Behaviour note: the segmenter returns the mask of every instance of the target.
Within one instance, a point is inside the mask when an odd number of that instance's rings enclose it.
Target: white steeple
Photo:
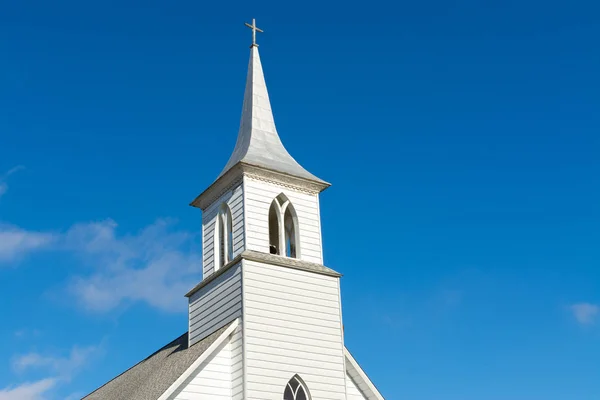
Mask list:
[[[251,50],[240,126],[237,141],[233,152],[228,162],[219,177],[223,175],[239,162],[243,163],[328,185],[327,183],[308,172],[290,155],[283,145],[276,129],[263,72],[257,44],[252,44]]]

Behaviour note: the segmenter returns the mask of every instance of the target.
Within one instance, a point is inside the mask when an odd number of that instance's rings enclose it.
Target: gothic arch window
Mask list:
[[[296,375],[288,382],[284,391],[283,400],[310,400],[308,389],[302,379],[297,375]]]
[[[284,215],[284,233],[286,256],[288,257],[297,258],[297,228],[297,219],[295,211],[292,205],[290,203],[286,209]]]
[[[233,244],[232,221],[231,211],[226,203],[223,203],[220,208],[217,217],[215,232],[215,249],[214,253],[215,261],[215,271],[223,266],[233,259]]]
[[[299,258],[299,252],[300,248],[299,243],[298,220],[296,212],[293,206],[287,197],[282,193],[275,198],[271,204],[269,211],[269,246],[271,254],[282,255],[293,258]]]
[[[269,252],[272,254],[280,254],[279,250],[280,248],[280,240],[279,229],[280,221],[281,207],[276,198],[272,203],[269,210]]]

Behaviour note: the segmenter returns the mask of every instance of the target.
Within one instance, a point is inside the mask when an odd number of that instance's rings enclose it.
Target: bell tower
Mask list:
[[[258,48],[254,36],[256,31],[261,32],[254,23],[248,27],[253,28],[253,43],[250,49],[250,57],[239,131],[235,147],[227,163],[215,182],[190,204],[203,210],[203,274],[207,277],[245,250],[285,256],[319,264],[323,263],[318,194],[330,185],[307,171],[290,155],[283,145],[277,132],[265,81]]]
[[[241,322],[231,340],[232,374],[232,399],[280,399],[284,392],[284,400],[329,399],[346,399],[346,376],[339,280],[340,274],[323,265],[319,194],[330,185],[303,168],[285,149],[277,132],[256,41],[256,32],[263,32],[251,23],[253,34],[240,126],[235,147],[223,170],[214,182],[190,204],[202,210],[203,280],[187,294],[189,301],[189,342],[190,346],[238,318]]]

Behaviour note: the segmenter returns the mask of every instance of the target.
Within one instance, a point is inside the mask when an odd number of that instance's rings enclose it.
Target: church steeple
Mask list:
[[[304,169],[288,152],[283,145],[276,129],[256,41],[256,32],[260,32],[254,20],[252,24],[245,24],[254,30],[239,132],[234,150],[225,167],[214,182],[190,204],[203,210],[203,271],[206,278],[249,252],[258,252],[270,257],[277,256],[323,267],[323,260],[320,225],[319,194],[330,185]]]
[[[345,348],[340,291],[340,274],[323,264],[319,194],[330,185],[309,173],[292,158],[282,144],[275,127],[256,43],[256,32],[261,32],[252,21],[253,37],[240,131],[234,152],[222,173],[191,205],[202,209],[202,252],[203,280],[188,292],[188,332],[85,398],[89,400],[101,399],[130,400],[136,399],[169,400],[186,398],[248,400],[280,399],[287,400],[325,399],[338,400],[357,399],[384,400]]]
[[[234,150],[228,162],[219,177],[223,175],[238,163],[243,163],[323,184],[328,184],[307,171],[290,155],[283,145],[277,132],[266,86],[259,53],[258,47],[254,41],[250,50],[250,57],[239,132]],[[255,24],[247,26],[252,27],[254,32]]]

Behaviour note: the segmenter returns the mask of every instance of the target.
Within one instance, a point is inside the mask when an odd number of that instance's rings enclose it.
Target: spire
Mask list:
[[[228,162],[219,177],[223,175],[235,165],[240,162],[287,174],[328,185],[323,181],[305,170],[287,151],[283,145],[276,130],[257,45],[254,40],[250,52],[250,57],[240,125],[237,141],[233,152]],[[253,34],[256,26],[253,20]]]

